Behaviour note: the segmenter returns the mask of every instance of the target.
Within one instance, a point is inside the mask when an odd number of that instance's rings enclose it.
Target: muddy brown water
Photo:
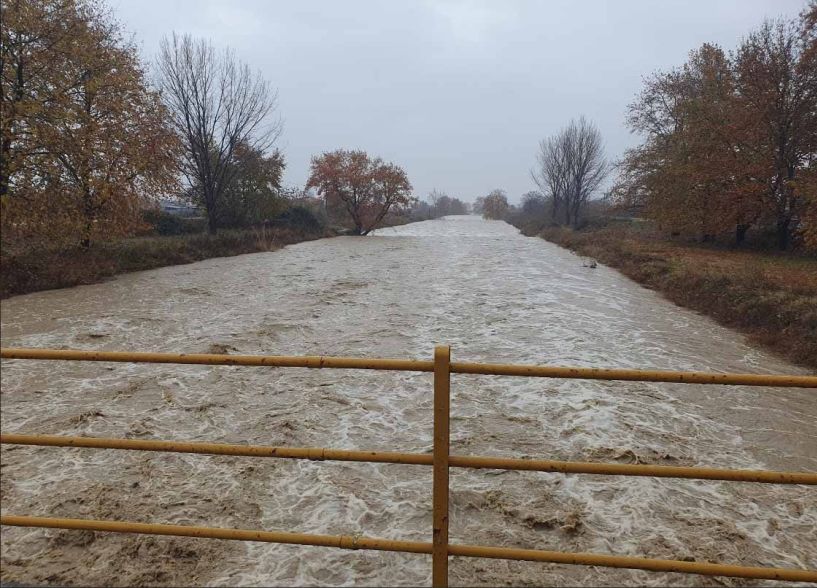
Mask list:
[[[741,336],[667,301],[608,268],[587,269],[576,255],[539,239],[523,237],[507,224],[470,217],[450,217],[386,230],[365,238],[342,237],[292,245],[280,251],[217,259],[125,275],[106,283],[21,296],[2,301],[2,345],[85,349],[431,358],[434,344],[450,343],[454,360],[609,367],[808,374],[747,344]],[[2,429],[11,432],[429,452],[432,438],[431,374],[291,369],[2,361]],[[2,513],[375,536],[429,542],[431,537],[431,469],[420,466],[319,462],[116,451],[2,446]],[[465,454],[809,471],[817,470],[817,394],[812,390],[536,379],[453,375],[452,384],[452,452]],[[811,487],[514,472],[451,470],[451,541],[782,567],[817,568],[817,496]],[[429,585],[430,556],[248,543],[4,527],[2,534],[2,581],[43,584]],[[452,585],[752,585],[752,581],[573,566],[451,558]]]

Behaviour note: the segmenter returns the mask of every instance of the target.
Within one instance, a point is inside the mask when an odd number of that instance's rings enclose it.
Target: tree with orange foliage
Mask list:
[[[811,154],[804,169],[797,180],[795,189],[803,196],[804,204],[800,222],[800,228],[803,240],[807,248],[817,251],[817,148]],[[804,49],[801,61],[805,67],[816,67],[817,59],[817,0],[811,0],[802,13],[800,22],[801,30],[800,34]],[[812,132],[817,133],[817,123],[812,128]]]
[[[503,220],[507,215],[509,209],[509,205],[505,191],[501,189],[493,189],[484,199],[482,209],[483,218],[495,220]]]
[[[814,50],[813,34],[810,40],[795,23],[779,22],[766,22],[762,27],[749,35],[738,49],[735,59],[736,95],[737,111],[741,121],[741,163],[752,178],[753,195],[767,221],[775,226],[779,249],[784,250],[788,248],[792,235],[796,230],[808,196],[801,189],[806,183],[797,182],[801,172],[812,165],[817,151],[817,54]]]
[[[649,78],[642,93],[630,107],[628,123],[632,129],[645,135],[645,143],[627,152],[621,166],[621,178],[614,192],[623,203],[644,205],[647,214],[667,230],[695,232],[704,237],[734,230],[738,244],[752,225],[775,227],[779,249],[786,249],[808,210],[809,168],[813,166],[817,147],[817,53],[814,49],[814,33],[807,33],[810,11],[804,15],[802,28],[786,22],[768,22],[749,35],[729,59],[720,48],[706,44],[691,53],[687,64],[668,73],[659,73]]]
[[[165,123],[165,112],[156,93],[149,88],[134,45],[124,40],[121,25],[108,17],[99,4],[77,0],[19,0],[4,7],[2,39],[2,182],[3,241],[20,240],[30,244],[66,245],[81,244],[87,247],[91,242],[131,234],[141,223],[142,211],[151,199],[175,187],[176,139]]]
[[[684,66],[665,73],[660,72],[650,77],[638,98],[629,108],[628,123],[633,130],[645,134],[645,144],[628,151],[621,165],[622,175],[613,192],[626,202],[643,206],[647,214],[667,230],[692,232],[704,237],[736,228],[737,239],[742,239],[747,227],[757,215],[757,211],[748,211],[741,201],[740,173],[735,172],[736,162],[734,139],[732,135],[734,82],[728,58],[719,47],[706,44],[691,53],[689,60]]]
[[[411,191],[412,187],[404,170],[395,164],[384,162],[380,157],[372,158],[363,150],[346,150],[342,149],[312,157],[311,172],[306,188],[316,188],[319,195],[323,195],[328,207],[340,207],[350,217],[355,235],[366,235],[381,225],[387,213],[391,211],[402,211],[412,203]]]

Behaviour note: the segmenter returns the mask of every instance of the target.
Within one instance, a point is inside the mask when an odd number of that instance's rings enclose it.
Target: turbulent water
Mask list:
[[[16,297],[2,302],[2,346],[252,354],[317,354],[431,359],[434,344],[451,344],[453,360],[764,373],[807,373],[747,345],[740,336],[669,302],[605,267],[587,268],[578,256],[539,239],[523,237],[507,224],[470,217],[450,217],[381,231],[370,237],[342,237],[292,245],[281,251],[217,259],[125,275],[106,283]],[[430,452],[432,436],[431,374],[292,369],[6,361],[2,362],[2,429],[9,432]],[[104,450],[2,446],[2,508],[5,513],[372,536],[423,541],[431,540],[431,467],[219,457]],[[817,395],[811,390],[536,379],[454,375],[452,382],[452,453],[463,454],[807,471],[817,470]],[[798,568],[817,568],[817,497],[810,487],[520,472],[451,470],[451,541]],[[35,583],[413,585],[430,583],[430,556],[221,541],[7,528],[2,533],[2,581]],[[451,558],[452,584],[611,585],[731,585],[731,580],[589,567]]]

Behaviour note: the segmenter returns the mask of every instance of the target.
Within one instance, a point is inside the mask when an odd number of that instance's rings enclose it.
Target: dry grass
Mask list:
[[[99,282],[116,274],[194,262],[208,258],[229,256],[277,249],[288,244],[319,238],[325,234],[282,227],[223,231],[214,236],[206,234],[136,238],[115,242],[98,244],[86,249],[44,251],[35,250],[13,255],[4,250],[0,258],[0,298],[37,291]]]
[[[709,315],[722,324],[745,333],[749,339],[793,361],[817,369],[817,259],[776,253],[743,251],[706,247],[657,239],[622,227],[609,227],[595,230],[573,231],[561,228],[545,228],[539,235],[549,240],[595,259],[620,271],[635,280],[662,293],[673,302]]]

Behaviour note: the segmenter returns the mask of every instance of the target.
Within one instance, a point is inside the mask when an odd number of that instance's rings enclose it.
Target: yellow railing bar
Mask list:
[[[136,352],[96,351],[44,349],[1,348],[0,357],[10,359],[60,360],[106,362],[150,363],[250,366],[351,369],[433,372],[433,361],[369,358],[360,358],[321,356],[236,355]]]
[[[306,545],[352,549],[379,550],[431,554],[431,544],[422,542],[393,540],[346,535],[327,535],[269,531],[220,528],[147,523],[125,522],[105,520],[95,520],[3,515],[0,518],[0,524],[10,526],[51,528],[126,533],[179,536],[274,543]]]
[[[433,441],[432,536],[432,587],[446,587],[448,580],[449,514],[450,405],[450,348],[446,346],[436,346],[434,357]]]
[[[657,572],[672,572],[713,576],[724,576],[744,578],[812,582],[817,581],[817,571],[776,568],[753,567],[701,562],[694,562],[608,555],[589,553],[573,553],[527,549],[451,544],[449,548],[449,554],[455,556],[546,562],[563,564],[596,566],[645,570]]]
[[[570,474],[613,475],[648,477],[673,478],[785,484],[817,485],[817,473],[805,472],[786,472],[762,470],[736,470],[700,467],[667,466],[640,464],[620,464],[528,459],[470,456],[450,456],[449,463],[452,467],[537,471]]]
[[[688,384],[767,386],[817,388],[817,376],[803,376],[693,372],[654,370],[615,369],[595,368],[559,367],[527,365],[492,364],[451,362],[451,373],[490,375],[536,377],[568,379],[588,379],[630,381],[661,382]]]
[[[0,357],[8,359],[63,360],[143,363],[157,363],[254,366],[382,370],[400,371],[433,372],[433,361],[322,356],[282,356],[158,353],[12,348],[1,348]],[[573,379],[587,379],[705,384],[817,388],[817,376],[746,374],[591,368],[456,362],[450,362],[450,373]]]
[[[0,524],[9,526],[32,527],[192,537],[322,546],[340,548],[391,551],[427,554],[432,553],[432,543],[409,541],[402,541],[346,535],[318,535],[295,533],[127,522],[4,515],[0,517]],[[564,564],[598,566],[646,570],[660,572],[674,572],[713,576],[725,576],[756,579],[817,582],[817,571],[785,568],[770,568],[643,558],[586,553],[577,553],[457,544],[450,544],[447,554],[455,556],[548,562]]]
[[[162,452],[317,460],[385,463],[433,466],[432,454],[308,448],[263,446],[131,439],[123,439],[42,435],[0,434],[0,444],[149,451]],[[817,485],[817,473],[756,470],[736,470],[696,467],[663,466],[640,464],[619,464],[474,456],[450,455],[448,461],[450,467],[486,469],[520,470],[558,473],[639,476],[785,484]]]
[[[128,450],[215,455],[313,460],[367,462],[432,466],[433,458],[431,454],[346,450],[306,447],[285,447],[197,442],[162,441],[156,440],[79,437],[48,435],[4,434],[0,434],[0,444]]]

